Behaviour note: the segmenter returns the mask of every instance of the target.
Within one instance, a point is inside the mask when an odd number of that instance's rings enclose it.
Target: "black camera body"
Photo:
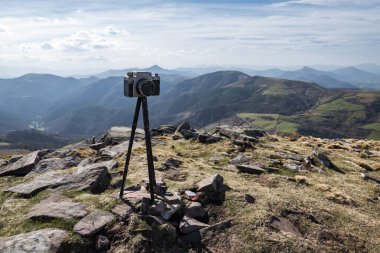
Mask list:
[[[158,96],[160,93],[160,78],[158,74],[152,75],[151,72],[128,72],[127,76],[124,79],[124,96],[131,97],[137,97]]]

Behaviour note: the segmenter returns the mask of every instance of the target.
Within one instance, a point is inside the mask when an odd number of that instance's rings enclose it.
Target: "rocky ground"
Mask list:
[[[332,140],[298,136],[284,137],[268,135],[258,130],[220,127],[214,132],[204,133],[193,130],[189,124],[185,123],[180,126],[163,126],[152,130],[157,184],[154,204],[150,205],[149,198],[145,150],[142,130],[138,130],[123,199],[119,199],[119,190],[128,142],[129,130],[124,128],[113,128],[98,141],[94,138],[56,150],[42,150],[22,155],[0,156],[0,252],[380,252],[379,210],[380,192],[380,141],[341,139]]]

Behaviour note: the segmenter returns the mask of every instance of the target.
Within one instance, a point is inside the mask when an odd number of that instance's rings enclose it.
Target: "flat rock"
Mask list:
[[[106,166],[94,163],[83,167],[79,167],[69,173],[64,171],[51,171],[37,176],[28,182],[17,185],[13,187],[7,189],[7,191],[13,192],[25,196],[30,196],[35,194],[47,188],[62,188],[82,190],[88,190],[93,193],[98,193],[104,190],[108,185],[111,177]]]
[[[112,171],[114,169],[118,167],[118,163],[117,161],[112,159],[112,160],[100,162],[94,163],[95,164],[99,166],[104,166],[109,170],[107,171]]]
[[[65,230],[50,228],[43,229],[9,237],[4,237],[0,238],[0,252],[9,253],[53,253],[58,252],[62,243],[68,235],[68,234]]]
[[[284,231],[282,232],[290,233],[299,237],[302,237],[302,235],[297,227],[289,220],[287,218],[281,217],[272,216],[269,223],[269,226],[279,231]]]
[[[252,160],[252,158],[248,157],[245,156],[244,153],[239,153],[236,157],[231,160],[230,163],[235,165],[238,164],[246,163]]]
[[[38,155],[40,151],[34,151],[24,156],[15,162],[4,167],[0,169],[0,176],[6,176],[11,175],[20,176],[24,176],[30,172],[35,166],[36,164],[39,160],[40,159]]]
[[[180,223],[179,228],[180,232],[186,234],[196,231],[209,226],[209,225],[198,221],[189,216],[185,215],[182,219]]]
[[[180,133],[186,140],[191,139],[196,140],[198,138],[199,134],[196,132],[191,131],[189,130],[183,129]]]
[[[251,165],[236,165],[237,170],[242,173],[255,174],[257,175],[262,174],[267,172],[266,170],[257,166]]]
[[[172,158],[167,159],[162,165],[162,169],[160,170],[167,170],[171,168],[179,168],[182,164],[183,162],[179,160]]]
[[[182,244],[195,244],[212,237],[214,236],[214,233],[216,233],[228,228],[231,226],[231,221],[233,220],[226,220],[216,224],[203,228],[197,231],[192,232],[181,236],[179,238],[179,242]]]
[[[107,131],[102,138],[102,141],[109,143],[120,142],[129,140],[132,129],[129,127],[117,126],[113,126],[115,127],[112,127],[108,130]],[[137,128],[135,134],[135,139],[142,138],[144,137],[144,130],[139,128]]]
[[[173,134],[176,130],[176,126],[172,125],[161,125],[151,130],[151,134],[152,136],[156,136],[166,134]]]
[[[107,148],[100,149],[100,155],[103,157],[115,158],[120,157],[126,153],[128,149],[129,141],[125,141],[121,143],[116,145],[105,147]],[[133,143],[133,147],[140,147],[143,145],[139,144],[141,143],[135,142]]]
[[[119,204],[121,205],[117,205],[110,211],[115,214],[121,219],[119,220],[127,220],[132,212],[133,212],[132,208],[128,205],[124,204]]]
[[[44,173],[51,170],[60,170],[65,169],[76,166],[80,163],[81,159],[78,157],[72,156],[68,156],[70,157],[62,158],[52,158],[44,159],[40,160],[32,170],[31,173]]]
[[[101,230],[107,225],[111,223],[115,219],[114,215],[110,213],[105,211],[98,210],[89,214],[80,220],[74,227],[74,231],[83,236],[91,236],[95,234]]]
[[[207,134],[199,134],[198,137],[198,141],[205,144],[210,144],[218,142],[221,140],[221,137],[218,137]]]
[[[88,214],[87,210],[85,205],[75,202],[59,193],[54,193],[50,195],[50,196],[31,208],[27,216],[29,219],[52,218],[59,218],[66,219],[77,218],[81,218]]]
[[[190,130],[191,128],[191,127],[190,123],[189,123],[185,121],[186,122],[181,123],[175,131],[175,135],[176,133],[177,135],[181,133],[182,130]]]

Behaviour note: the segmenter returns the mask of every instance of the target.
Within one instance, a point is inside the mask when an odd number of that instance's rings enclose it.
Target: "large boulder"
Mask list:
[[[30,219],[48,219],[59,218],[66,219],[77,218],[81,218],[88,214],[87,210],[85,205],[79,203],[73,202],[70,198],[64,197],[61,193],[57,192],[50,195],[50,196],[31,208],[26,216]]]
[[[190,123],[189,123],[185,121],[186,122],[181,123],[177,128],[175,131],[175,135],[176,133],[177,135],[181,133],[182,130],[191,130],[191,126]]]
[[[39,160],[39,151],[34,151],[24,156],[20,159],[15,162],[8,165],[0,169],[0,176],[6,176],[11,175],[20,176],[24,176],[30,172],[35,166],[36,164]]]
[[[225,188],[223,182],[224,180],[222,176],[218,174],[217,174],[212,175],[212,176],[201,181],[197,184],[197,192],[200,192],[202,196],[205,196],[205,201],[208,202],[214,202],[219,203],[224,201],[225,197]]]
[[[115,218],[114,215],[108,212],[99,210],[97,210],[82,218],[74,227],[74,231],[83,236],[90,236],[94,235],[101,230],[106,226],[114,221]]]
[[[93,193],[98,193],[103,191],[108,185],[110,181],[111,177],[108,171],[107,167],[101,164],[94,163],[86,166],[76,168],[72,171],[68,172],[64,171],[52,171],[39,175],[35,177],[31,180],[25,183],[23,183],[7,189],[7,191],[13,192],[25,196],[31,196],[47,188],[62,188],[82,190],[88,190]]]
[[[167,134],[173,134],[176,130],[176,126],[172,125],[160,125],[162,126],[158,126],[158,127],[151,130],[151,135],[153,136],[157,136]]]
[[[47,228],[43,229],[8,237],[4,237],[0,238],[0,252],[9,253],[54,253],[59,251],[63,242],[68,235],[68,233],[64,230],[52,228]]]

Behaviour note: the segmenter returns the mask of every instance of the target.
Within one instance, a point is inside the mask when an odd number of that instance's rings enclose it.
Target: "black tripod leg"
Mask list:
[[[151,141],[150,131],[148,113],[148,109],[147,98],[145,97],[143,98],[142,99],[142,104],[143,114],[144,126],[145,134],[146,148],[148,167],[149,180],[151,199],[152,203],[154,203],[154,189],[156,185],[155,174],[154,167],[152,150]]]
[[[137,101],[134,115],[133,122],[130,137],[126,159],[123,174],[122,183],[120,191],[120,198],[122,198],[124,193],[125,183],[128,171],[128,168],[132,150],[132,148],[134,140],[135,133],[137,126],[140,109],[141,105],[141,100],[143,100],[139,97],[138,96]]]

